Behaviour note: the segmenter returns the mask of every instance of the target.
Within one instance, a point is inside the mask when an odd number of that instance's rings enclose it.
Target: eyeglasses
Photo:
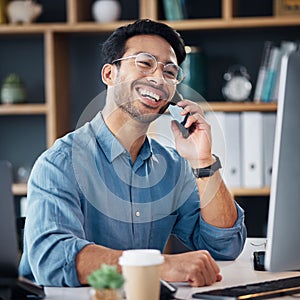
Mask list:
[[[138,71],[142,73],[143,74],[151,74],[155,72],[158,66],[158,64],[162,64],[163,66],[163,77],[168,84],[175,85],[180,83],[184,78],[184,73],[182,69],[178,66],[177,65],[172,63],[164,64],[162,62],[158,62],[156,58],[152,55],[148,53],[140,53],[138,54],[125,57],[114,60],[112,63],[113,64],[119,61],[135,58],[135,65]]]

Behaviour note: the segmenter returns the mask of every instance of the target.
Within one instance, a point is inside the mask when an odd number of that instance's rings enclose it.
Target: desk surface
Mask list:
[[[300,272],[288,272],[272,273],[264,271],[254,271],[252,264],[252,255],[253,251],[264,250],[264,245],[265,239],[248,238],[244,250],[236,261],[218,262],[223,278],[221,282],[218,282],[211,286],[198,288],[191,288],[187,283],[176,283],[178,290],[176,294],[176,298],[181,299],[192,299],[192,293],[205,291],[214,289],[259,282],[294,276],[300,276]],[[63,288],[45,287],[47,296],[46,299],[50,299],[54,300],[58,299],[71,300],[82,300],[89,299],[89,288]]]

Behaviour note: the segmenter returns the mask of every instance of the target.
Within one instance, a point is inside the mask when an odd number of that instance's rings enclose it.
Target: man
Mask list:
[[[193,286],[209,285],[222,279],[215,259],[231,260],[236,258],[242,250],[246,235],[243,211],[234,201],[222,180],[217,159],[211,152],[211,131],[199,106],[192,101],[182,100],[177,105],[183,108],[182,115],[188,115],[185,127],[189,129],[190,137],[184,138],[176,123],[172,122],[172,129],[175,137],[176,149],[165,147],[146,136],[150,124],[166,110],[176,90],[176,86],[183,78],[179,64],[185,59],[184,44],[178,33],[166,25],[148,20],[141,20],[116,30],[103,45],[103,57],[102,80],[107,86],[106,104],[102,111],[90,122],[59,140],[36,161],[28,185],[28,212],[25,229],[24,251],[20,265],[20,273],[44,285],[61,286],[78,286],[86,283],[86,276],[104,263],[117,265],[122,250],[136,248],[154,248],[163,251],[170,234],[174,234],[193,251],[174,255],[165,255],[165,262],[162,269],[162,278],[171,281],[188,281]],[[216,170],[211,176],[195,178],[192,168],[198,172],[213,164]]]

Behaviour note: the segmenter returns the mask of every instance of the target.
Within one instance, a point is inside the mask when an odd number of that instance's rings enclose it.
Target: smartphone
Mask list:
[[[160,288],[160,300],[168,300],[175,299],[174,296],[177,290],[177,287],[174,286],[168,282],[164,281],[165,280],[160,280],[161,283]]]
[[[179,94],[176,90],[175,93],[172,99],[168,108],[169,111],[172,117],[177,123],[180,130],[184,138],[187,138],[189,135],[189,129],[185,127],[186,121],[188,117],[190,114],[189,113],[184,116],[183,116],[180,114],[183,109],[176,104],[183,99],[181,94]]]

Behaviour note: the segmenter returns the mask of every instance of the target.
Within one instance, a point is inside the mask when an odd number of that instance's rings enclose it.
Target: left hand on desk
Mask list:
[[[165,255],[165,262],[162,269],[162,279],[169,281],[178,282],[188,281],[192,287],[206,286],[211,285],[217,281],[221,281],[222,277],[220,273],[220,269],[208,251],[204,250],[200,250],[179,254]]]

